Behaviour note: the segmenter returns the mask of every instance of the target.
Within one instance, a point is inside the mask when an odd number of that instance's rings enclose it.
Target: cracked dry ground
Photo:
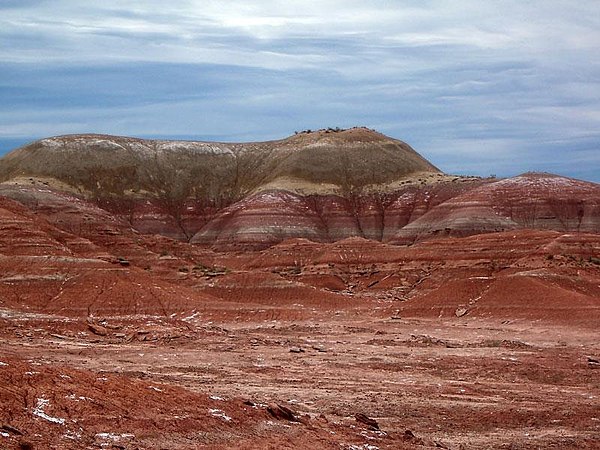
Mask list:
[[[464,318],[444,319],[374,318],[359,310],[340,311],[331,319],[315,317],[310,319],[208,323],[199,319],[180,320],[151,317],[112,318],[95,325],[82,320],[2,311],[0,355],[1,448],[165,448],[317,448],[362,449],[430,448],[471,449],[596,448],[600,447],[600,370],[593,361],[600,349],[595,329],[537,325],[529,321],[500,321]],[[298,421],[274,416],[267,411],[276,404],[290,409]],[[357,413],[375,420],[380,430],[356,420]],[[240,312],[231,304],[231,317]]]

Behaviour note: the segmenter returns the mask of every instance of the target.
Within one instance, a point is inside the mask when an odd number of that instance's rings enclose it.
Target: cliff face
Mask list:
[[[80,135],[44,139],[14,151],[0,160],[0,194],[17,200],[49,216],[52,223],[67,231],[75,227],[90,227],[82,211],[95,207],[97,216],[104,214],[118,221],[117,229],[132,229],[145,234],[156,234],[221,249],[264,248],[290,238],[305,238],[318,242],[333,242],[353,236],[397,244],[407,244],[442,236],[461,236],[523,228],[597,232],[600,228],[600,187],[596,184],[545,174],[529,174],[505,180],[454,177],[443,174],[406,144],[363,127],[347,130],[303,133],[278,141],[241,144],[196,142],[154,141],[112,136]]]

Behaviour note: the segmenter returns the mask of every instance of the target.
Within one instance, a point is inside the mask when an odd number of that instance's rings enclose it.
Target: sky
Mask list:
[[[0,154],[41,137],[75,133],[102,133],[132,136],[227,141],[257,141],[283,138],[298,130],[337,127],[367,126],[404,141],[444,171],[452,174],[512,176],[527,171],[545,171],[600,182],[600,2],[596,0],[448,0],[444,1],[266,0],[196,0],[156,1],[0,0]]]

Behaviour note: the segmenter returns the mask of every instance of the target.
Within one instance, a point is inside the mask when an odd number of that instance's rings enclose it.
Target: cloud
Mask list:
[[[94,2],[55,1],[0,2],[0,96],[0,139],[39,137],[50,134],[91,131],[137,135],[207,137],[226,140],[278,138],[305,127],[368,125],[410,143],[444,170],[487,174],[495,172],[516,173],[525,166],[550,165],[567,173],[579,173],[587,161],[591,178],[600,181],[600,168],[593,152],[600,144],[600,21],[595,0],[572,2],[553,0],[526,2],[513,0],[481,1],[384,1],[332,0],[293,2],[278,0],[249,1],[183,0],[170,5],[154,0],[139,2],[109,0]]]

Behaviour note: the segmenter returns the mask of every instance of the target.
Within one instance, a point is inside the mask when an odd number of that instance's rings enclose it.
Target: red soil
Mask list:
[[[600,321],[600,234],[536,230],[514,230],[460,238],[447,237],[402,247],[356,237],[325,245],[302,239],[287,240],[262,251],[219,252],[162,237],[139,234],[126,223],[87,203],[73,203],[51,193],[52,204],[32,210],[0,196],[0,448],[318,448],[353,449],[442,448],[598,448],[600,435],[597,325]],[[300,422],[287,420],[281,405],[291,409]],[[371,430],[363,414],[376,421],[381,431]]]

